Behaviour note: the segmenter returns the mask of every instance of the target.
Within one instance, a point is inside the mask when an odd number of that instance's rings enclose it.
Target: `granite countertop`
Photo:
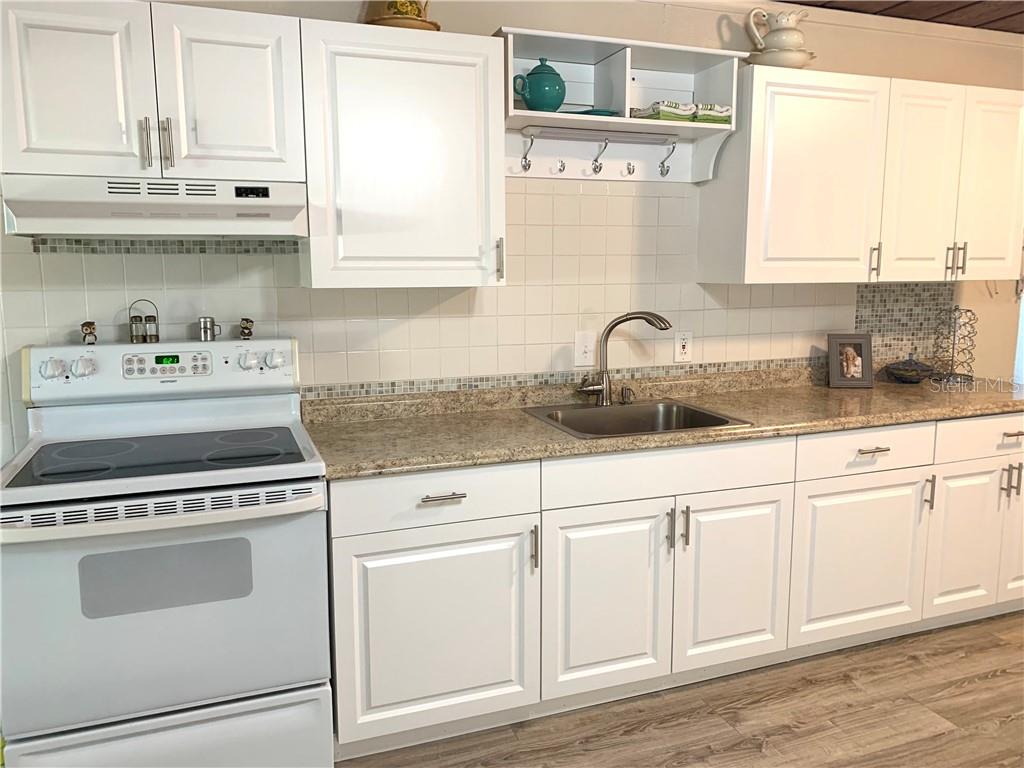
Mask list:
[[[1005,391],[990,391],[980,382],[977,391],[937,392],[928,384],[914,386],[881,383],[870,389],[830,389],[823,386],[805,385],[699,394],[682,398],[688,403],[750,422],[751,426],[696,430],[640,436],[580,440],[515,408],[484,410],[356,421],[310,420],[306,427],[325,461],[327,479],[343,479],[415,471],[635,450],[695,445],[1003,413],[1024,412],[1024,396]]]

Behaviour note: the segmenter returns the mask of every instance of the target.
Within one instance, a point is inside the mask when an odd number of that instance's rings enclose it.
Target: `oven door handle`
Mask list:
[[[110,535],[120,535],[237,522],[326,510],[326,501],[322,493],[317,493],[310,496],[273,504],[200,513],[140,518],[107,522],[40,527],[13,527],[0,530],[0,545],[6,545]]]

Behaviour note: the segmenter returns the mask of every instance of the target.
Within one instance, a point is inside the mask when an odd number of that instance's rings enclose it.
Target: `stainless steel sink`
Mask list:
[[[599,406],[586,404],[536,407],[522,409],[527,413],[578,438],[591,438],[640,435],[694,429],[719,429],[729,427],[750,425],[746,422],[672,400],[658,400],[621,405]]]

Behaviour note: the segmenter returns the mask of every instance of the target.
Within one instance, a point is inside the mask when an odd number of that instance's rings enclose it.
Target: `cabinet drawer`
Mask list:
[[[332,537],[337,537],[536,512],[540,509],[540,469],[538,461],[451,470],[443,470],[333,482],[329,486]]]
[[[953,420],[937,422],[935,463],[943,463],[1014,454],[1024,451],[1024,413],[1011,414]]]
[[[878,471],[931,464],[933,460],[935,428],[934,422],[800,436],[797,441],[796,477],[798,481],[819,478],[852,475]]]
[[[640,499],[788,482],[792,482],[796,438],[779,438],[769,440],[747,441],[628,453],[546,460],[542,462],[543,509],[549,509]]]

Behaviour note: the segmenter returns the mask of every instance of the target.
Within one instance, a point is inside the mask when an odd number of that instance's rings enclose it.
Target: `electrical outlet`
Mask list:
[[[592,367],[595,363],[595,351],[597,336],[596,332],[592,330],[578,330],[575,335],[574,365],[577,367]]]
[[[692,362],[693,331],[677,331],[674,336],[674,353],[673,357],[675,363]]]

